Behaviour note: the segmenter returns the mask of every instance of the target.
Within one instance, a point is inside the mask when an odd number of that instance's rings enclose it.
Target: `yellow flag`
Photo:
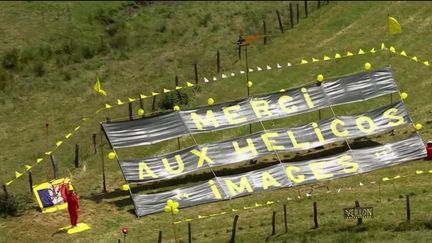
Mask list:
[[[147,96],[142,94],[140,94],[140,98],[143,99],[147,98]]]
[[[131,102],[137,101],[136,100],[136,99],[128,97],[128,101]]]
[[[64,141],[60,141],[56,142],[56,147],[59,147],[63,142]]]
[[[39,163],[43,161],[43,158],[37,158],[36,161],[36,163]]]
[[[401,26],[397,20],[395,18],[388,16],[388,30],[390,34],[394,34],[401,33],[402,31]]]
[[[189,82],[186,82],[187,87],[191,87],[195,85]]]
[[[324,56],[323,60],[330,60],[331,58],[327,56]]]
[[[124,103],[119,99],[117,99],[117,105],[123,105]]]
[[[300,64],[307,64],[309,62],[307,61],[303,59],[302,59]]]
[[[27,171],[33,168],[31,167],[33,166],[28,165],[25,165],[25,167]]]
[[[336,53],[335,56],[335,58],[341,58],[341,55],[338,53]]]
[[[8,186],[14,181],[12,180],[8,182],[7,181],[6,186]]]
[[[23,175],[21,174],[23,173],[20,173],[16,171],[15,172],[15,177],[17,178]]]
[[[100,81],[98,76],[96,82],[93,87],[95,91],[104,96],[108,95],[107,94],[106,91],[104,91],[101,87]]]
[[[318,62],[319,60],[320,59],[312,58],[312,62]]]

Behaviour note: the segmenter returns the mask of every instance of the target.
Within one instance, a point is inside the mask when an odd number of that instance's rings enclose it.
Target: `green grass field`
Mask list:
[[[206,105],[209,96],[220,102],[244,98],[246,94],[245,77],[237,75],[228,79],[220,79],[221,75],[244,70],[244,54],[239,61],[236,43],[239,35],[263,34],[262,19],[266,21],[267,32],[271,35],[264,46],[261,39],[247,48],[250,68],[272,66],[272,70],[248,74],[254,85],[251,90],[252,96],[299,86],[314,80],[320,72],[327,78],[363,71],[364,62],[370,62],[375,69],[391,64],[400,90],[409,93],[406,105],[414,122],[424,124],[420,134],[425,141],[432,138],[431,67],[421,63],[429,59],[432,49],[429,45],[432,3],[426,2],[331,2],[317,10],[317,2],[309,2],[309,17],[304,17],[303,2],[300,2],[300,22],[290,29],[288,2],[195,2],[157,3],[132,7],[123,2],[0,2],[0,114],[0,130],[1,152],[0,182],[5,183],[14,177],[15,171],[24,172],[26,164],[33,164],[36,158],[43,157],[44,161],[31,169],[35,185],[52,179],[51,165],[44,153],[53,149],[57,140],[65,141],[54,153],[59,165],[59,176],[71,176],[81,197],[82,211],[80,221],[90,224],[93,230],[73,235],[58,233],[57,229],[69,224],[67,211],[41,215],[32,203],[16,217],[0,218],[0,242],[115,242],[122,237],[120,230],[124,225],[129,228],[128,242],[156,242],[159,230],[163,231],[164,243],[174,239],[170,215],[160,213],[136,219],[128,192],[118,190],[124,181],[117,163],[106,159],[108,192],[103,194],[100,155],[93,153],[92,134],[97,133],[98,146],[100,142],[99,123],[109,117],[113,119],[128,117],[127,105],[114,105],[118,97],[124,102],[128,98],[174,88],[176,74],[181,85],[195,82],[193,64],[198,63],[200,82],[205,78],[219,77],[217,81],[201,84],[199,93],[188,88],[189,102],[183,109]],[[233,217],[239,215],[237,238],[238,242],[406,242],[430,242],[432,238],[431,168],[427,161],[415,161],[382,170],[318,184],[272,191],[232,200],[182,209],[175,221],[226,212],[222,215],[191,221],[194,242],[229,242]],[[389,55],[387,51],[277,69],[275,65],[299,64],[301,60],[347,53],[380,48],[382,42],[395,47],[398,54],[404,49],[409,57],[417,56],[419,63],[399,55]],[[361,205],[374,207],[374,218],[365,220],[364,225],[356,227],[356,221],[343,219],[342,208],[353,206],[356,199]],[[136,154],[148,157],[176,150],[178,142],[174,140],[142,148],[125,151],[124,155]],[[198,143],[224,140],[248,134],[248,126],[195,136]],[[364,111],[389,103],[389,96],[365,102],[337,107],[334,111],[339,115]],[[319,119],[317,112],[263,124],[267,128],[294,126]],[[11,195],[28,195],[28,182],[26,174],[7,187]],[[387,13],[401,22],[403,33],[393,36],[387,34]],[[412,223],[405,223],[405,194],[411,194]],[[107,97],[98,96],[92,89],[96,76],[100,77],[103,89],[109,93]],[[187,243],[187,223],[178,223],[176,227],[179,240]],[[81,145],[81,168],[75,169],[73,165],[75,144]],[[312,201],[318,202],[319,228],[313,230]],[[285,203],[288,209],[288,233],[284,233],[282,209]],[[273,210],[277,211],[277,234],[270,237]],[[233,211],[268,201],[276,203],[254,209]],[[221,73],[216,74],[216,50],[221,52]],[[275,11],[279,9],[285,31],[280,33]],[[82,128],[68,140],[63,137],[78,125]],[[144,99],[146,115],[151,113],[151,99]],[[190,146],[194,141],[185,136],[181,141],[182,147]],[[113,105],[112,109],[94,113],[106,103]],[[310,199],[305,196],[312,186],[316,187]],[[322,110],[323,118],[333,116],[329,110]],[[383,182],[382,177],[393,178],[400,174],[401,178]],[[259,124],[253,124],[254,132],[262,129]],[[44,124],[49,123],[48,137]],[[105,145],[105,158],[110,149]],[[330,187],[331,193],[327,193],[326,185]],[[426,173],[416,174],[417,169]],[[163,98],[158,95],[157,104]],[[135,101],[134,110],[139,109]]]

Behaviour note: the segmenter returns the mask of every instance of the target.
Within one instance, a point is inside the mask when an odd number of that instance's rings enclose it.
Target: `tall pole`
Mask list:
[[[102,133],[103,129],[101,124],[101,129],[100,142],[100,146],[101,146],[100,150],[102,166],[102,170],[103,184],[103,192],[104,192],[108,191],[106,189],[106,184],[105,167],[104,155],[103,146],[103,138]]]
[[[248,59],[248,55],[247,48],[248,44],[246,44],[248,43],[244,44],[245,50],[245,58],[246,74],[246,81],[247,93],[247,97],[251,96],[250,95],[250,88],[248,84],[249,80],[249,72]],[[251,135],[252,133],[252,124],[249,124],[249,131]]]

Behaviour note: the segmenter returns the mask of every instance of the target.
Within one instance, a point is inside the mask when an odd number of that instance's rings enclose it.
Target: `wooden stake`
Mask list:
[[[317,213],[317,203],[315,202],[313,202],[313,217],[315,228],[318,228],[318,224]]]
[[[409,195],[406,195],[406,210],[407,218],[407,222],[410,222],[411,220],[411,210],[410,203],[410,199]]]
[[[363,222],[362,218],[358,218],[357,225],[361,225]],[[357,208],[361,206],[360,205],[358,201],[356,199],[355,203],[355,207]]]
[[[75,147],[75,161],[74,159],[75,168],[79,168],[80,160],[79,152],[80,154],[79,144],[76,144]],[[94,137],[94,142],[95,140],[95,136]],[[96,153],[96,149],[95,147],[95,151]],[[92,134],[94,135],[96,134]]]
[[[286,205],[285,203],[283,207],[284,209],[284,219],[285,233],[289,232],[288,231],[287,218],[287,212]]]
[[[221,51],[217,50],[216,62],[217,66],[217,73],[221,72],[220,71],[220,52]]]
[[[291,1],[289,4],[290,17],[290,21],[291,29],[295,28],[294,27],[293,13]]]
[[[195,82],[197,85],[199,81],[198,77],[199,79],[198,74],[198,69],[197,64],[194,64],[194,68],[195,78]]]
[[[299,5],[297,2],[296,7],[296,24],[300,23],[299,22],[299,16],[300,14]]]
[[[32,172],[30,171],[28,172],[29,178],[29,186],[30,192],[32,195],[33,191],[33,185]]]
[[[263,20],[263,30],[264,34],[263,43],[265,46],[267,43],[267,34],[266,23],[264,19]]]
[[[156,100],[156,96],[153,96],[152,107],[152,112],[156,111],[155,110]]]
[[[103,143],[103,138],[102,133],[103,129],[101,124],[101,128],[100,143],[100,152],[102,167],[102,171],[103,187],[103,192],[105,192],[107,191],[106,187],[106,183],[105,168],[104,156]]]
[[[56,179],[57,177],[57,163],[55,159],[54,155],[51,154],[50,157],[52,165],[53,171],[53,179]]]
[[[191,224],[192,223],[188,222],[188,242],[191,243],[192,243],[192,235],[191,228]]]
[[[158,239],[158,243],[162,243],[162,231],[159,231]]]
[[[304,2],[305,14],[306,19],[308,16],[308,9],[307,0],[305,0]]]
[[[129,102],[129,107],[128,105],[129,111],[129,120],[133,120],[133,106],[132,102]]]
[[[282,22],[279,11],[277,9],[276,12],[278,20],[279,26],[281,33],[284,33],[284,31],[283,27]]]
[[[97,154],[97,135],[98,134],[94,133],[92,135],[94,150],[94,154]]]
[[[232,235],[231,238],[230,243],[235,243],[236,229],[237,223],[239,216],[237,215],[235,215],[233,223],[232,231]]]
[[[276,233],[276,228],[275,224],[276,218],[276,211],[273,211],[272,216],[272,234],[270,235],[275,235]]]

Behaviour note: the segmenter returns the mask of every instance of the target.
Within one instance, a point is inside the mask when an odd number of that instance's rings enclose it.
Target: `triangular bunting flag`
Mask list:
[[[266,67],[267,70],[271,70],[271,68],[268,64]]]
[[[147,96],[142,94],[140,94],[140,98],[143,99],[147,98]]]
[[[191,87],[195,85],[189,82],[186,82],[187,87]]]
[[[112,106],[108,104],[105,104],[105,108],[107,109],[112,108]]]
[[[277,64],[277,68],[281,68],[283,67],[279,64]]]
[[[402,177],[399,175],[396,176],[392,179],[398,179]]]
[[[221,75],[222,78],[225,78],[228,77],[224,74]]]
[[[353,53],[352,53],[348,51],[347,52],[346,56],[353,56]]]
[[[365,52],[361,49],[360,48],[358,54],[363,55],[361,54],[365,54]]]
[[[107,94],[106,91],[104,91],[101,87],[100,81],[98,76],[97,79],[93,87],[94,90],[100,94],[104,96],[108,95]]]
[[[164,88],[163,91],[163,93],[167,93],[172,91],[171,90]]]
[[[51,155],[52,153],[52,151],[48,151],[44,153],[47,155]]]
[[[91,119],[84,117],[81,119],[85,122]]]
[[[289,68],[291,65],[291,63],[288,62],[287,65]]]
[[[312,62],[318,62],[320,60],[318,59],[312,58]]]
[[[240,72],[239,70],[240,74],[244,74],[245,72],[241,70]]]
[[[69,133],[65,135],[65,138],[68,139],[72,136],[72,133]]]
[[[182,89],[184,87],[178,86],[177,85],[175,89],[178,90]]]
[[[381,50],[386,49],[385,44],[383,42],[381,45]]]
[[[324,56],[323,60],[326,60],[324,61],[329,60],[331,59],[331,58],[327,56]]]
[[[159,93],[153,92],[152,91],[152,96],[156,96],[160,94]]]
[[[78,126],[74,128],[74,131],[78,131],[80,128],[80,126]]]
[[[388,30],[390,34],[394,34],[402,32],[401,26],[397,20],[395,18],[388,16]]]
[[[394,47],[392,46],[389,48],[390,52],[395,53],[396,51]]]
[[[64,141],[60,141],[56,142],[56,147],[59,147],[63,142]]]
[[[382,181],[386,181],[391,180],[387,177],[382,178]]]
[[[269,205],[274,203],[274,201],[267,201],[267,203],[265,204]]]
[[[25,165],[26,171],[30,170],[30,169],[33,167],[29,165]]]
[[[231,76],[235,76],[235,73],[231,73]]]
[[[12,180],[8,182],[7,181],[6,186],[8,186],[14,181]]]
[[[262,71],[262,68],[258,67],[257,68],[258,71]]]
[[[429,66],[429,62],[428,61],[424,61],[423,64],[427,66]]]
[[[341,55],[338,53],[336,53],[335,56],[335,58],[341,58]]]
[[[23,175],[21,174],[23,173],[20,173],[16,171],[15,172],[15,177],[18,178]]]
[[[300,64],[307,64],[309,62],[307,61],[303,59],[302,59]]]
[[[403,56],[407,57],[407,55],[405,51],[403,50],[404,51],[400,52],[400,55]]]
[[[370,53],[375,53],[376,52],[375,48],[372,48],[370,51]]]
[[[131,102],[137,101],[136,100],[136,99],[128,97],[128,101]]]
[[[416,170],[416,174],[423,174],[425,172],[422,170]]]
[[[43,158],[37,158],[36,161],[36,163],[39,163],[43,161]]]
[[[119,99],[117,99],[117,105],[123,105],[124,103]]]
[[[231,210],[233,211],[231,212],[235,212],[239,210],[232,208]]]
[[[213,77],[213,81],[217,81],[217,78],[215,77]]]
[[[210,81],[205,77],[204,78],[204,82],[206,82],[206,83]]]
[[[416,56],[415,56],[410,59],[415,60],[413,61],[418,62],[418,60]]]
[[[254,70],[250,68],[248,70],[249,72],[253,72]]]

